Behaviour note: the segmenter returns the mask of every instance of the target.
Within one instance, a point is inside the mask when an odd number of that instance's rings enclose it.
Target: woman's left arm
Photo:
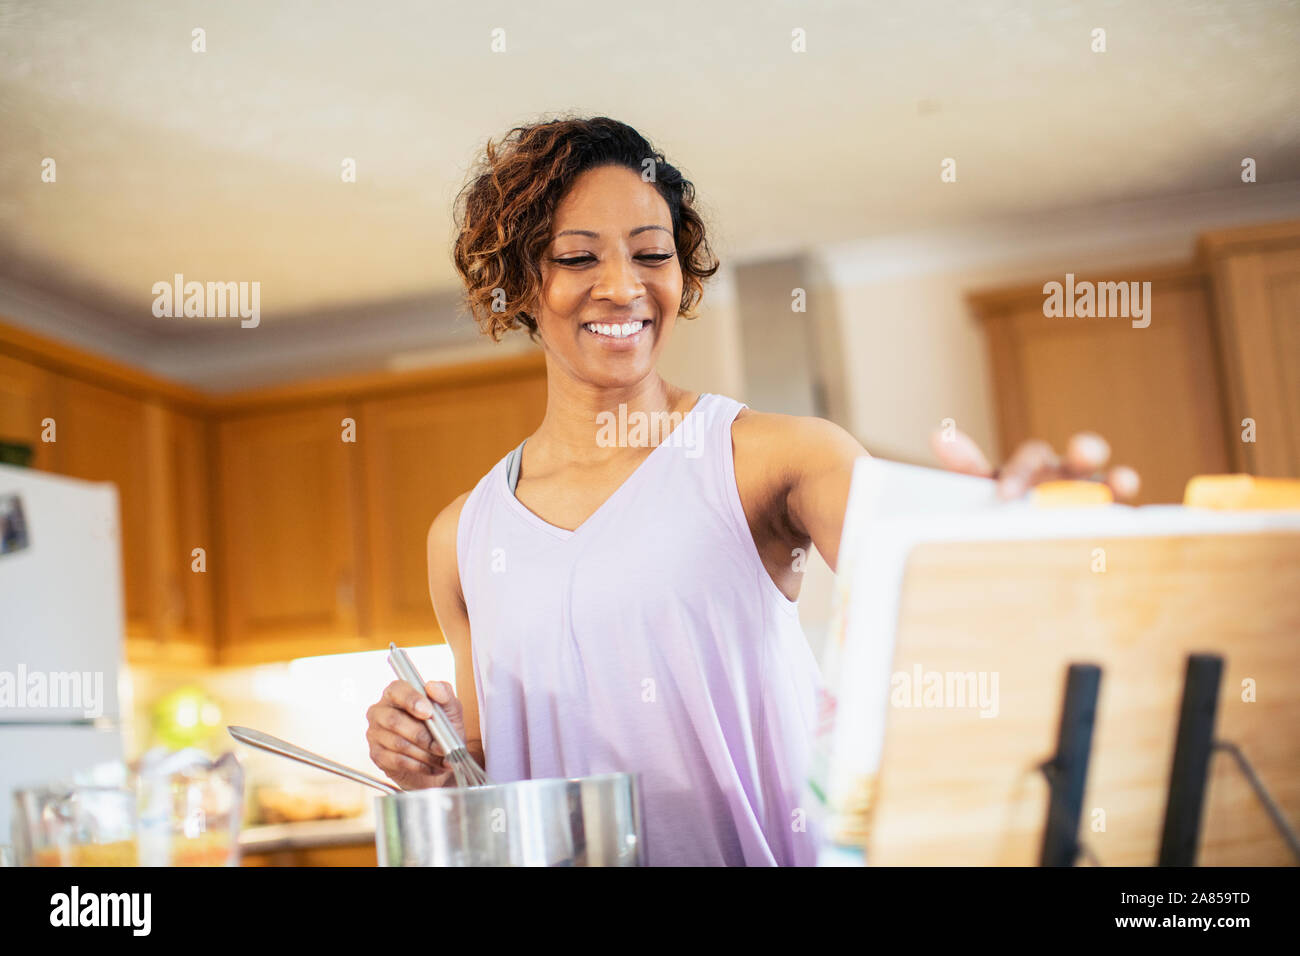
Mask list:
[[[836,568],[841,534],[855,459],[868,454],[861,444],[841,427],[821,418],[786,418],[783,440],[775,444],[781,449],[786,481],[786,511],[789,524],[800,535],[810,539],[832,569]],[[1062,457],[1046,441],[1030,440],[1019,446],[1001,469],[995,471],[973,440],[959,431],[946,436],[937,431],[932,438],[932,448],[946,470],[996,479],[1001,498],[1017,498],[1035,485],[1048,480],[1075,479],[1105,480],[1117,501],[1129,501],[1137,494],[1141,482],[1133,469],[1122,466],[1106,470],[1111,448],[1098,434],[1080,432],[1071,438]]]

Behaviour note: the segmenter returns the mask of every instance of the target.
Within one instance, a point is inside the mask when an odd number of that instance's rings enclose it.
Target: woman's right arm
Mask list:
[[[461,509],[468,495],[468,491],[443,509],[431,525],[427,540],[429,589],[437,620],[454,657],[458,697],[447,682],[427,681],[426,690],[441,705],[481,766],[486,763],[480,736],[477,699],[472,664],[469,622],[458,570],[456,539]],[[399,680],[387,686],[382,699],[367,711],[368,725],[367,735],[371,760],[395,782],[407,790],[455,785],[454,775],[444,762],[442,752],[423,723],[422,700],[412,687]]]

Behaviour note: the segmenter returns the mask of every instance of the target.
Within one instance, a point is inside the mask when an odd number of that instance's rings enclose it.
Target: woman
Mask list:
[[[436,615],[455,658],[457,696],[446,682],[427,685],[496,782],[633,770],[641,775],[648,862],[653,865],[808,864],[815,860],[815,835],[797,824],[820,675],[797,618],[801,555],[813,544],[834,569],[854,460],[867,452],[847,431],[825,420],[756,412],[725,396],[695,392],[664,381],[655,366],[679,318],[692,319],[705,280],[717,270],[689,182],[631,127],[607,118],[557,120],[515,129],[487,154],[458,200],[455,257],[475,318],[492,339],[521,326],[544,348],[548,403],[539,429],[435,519],[428,535],[429,584]],[[370,756],[397,784],[410,789],[455,785],[421,719],[428,708],[407,685],[395,681],[368,712]],[[1002,472],[1001,488],[1013,496],[1043,478],[1094,474],[1109,454],[1096,436],[1079,436],[1063,465],[1043,442],[1026,445]],[[990,475],[979,449],[964,439],[935,445],[949,469]],[[1131,471],[1112,474],[1122,496],[1137,490]]]

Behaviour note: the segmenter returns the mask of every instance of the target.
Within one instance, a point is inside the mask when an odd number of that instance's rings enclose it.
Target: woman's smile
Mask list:
[[[584,323],[581,327],[585,334],[593,339],[595,343],[602,347],[617,351],[627,351],[635,349],[643,340],[648,340],[652,319],[636,319],[631,321],[610,323],[592,322]]]

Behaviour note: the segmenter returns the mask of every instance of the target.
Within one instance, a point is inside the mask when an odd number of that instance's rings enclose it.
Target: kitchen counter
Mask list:
[[[352,818],[254,826],[241,831],[239,840],[242,854],[274,853],[284,851],[365,844],[373,846],[375,837],[374,820],[367,818]]]

